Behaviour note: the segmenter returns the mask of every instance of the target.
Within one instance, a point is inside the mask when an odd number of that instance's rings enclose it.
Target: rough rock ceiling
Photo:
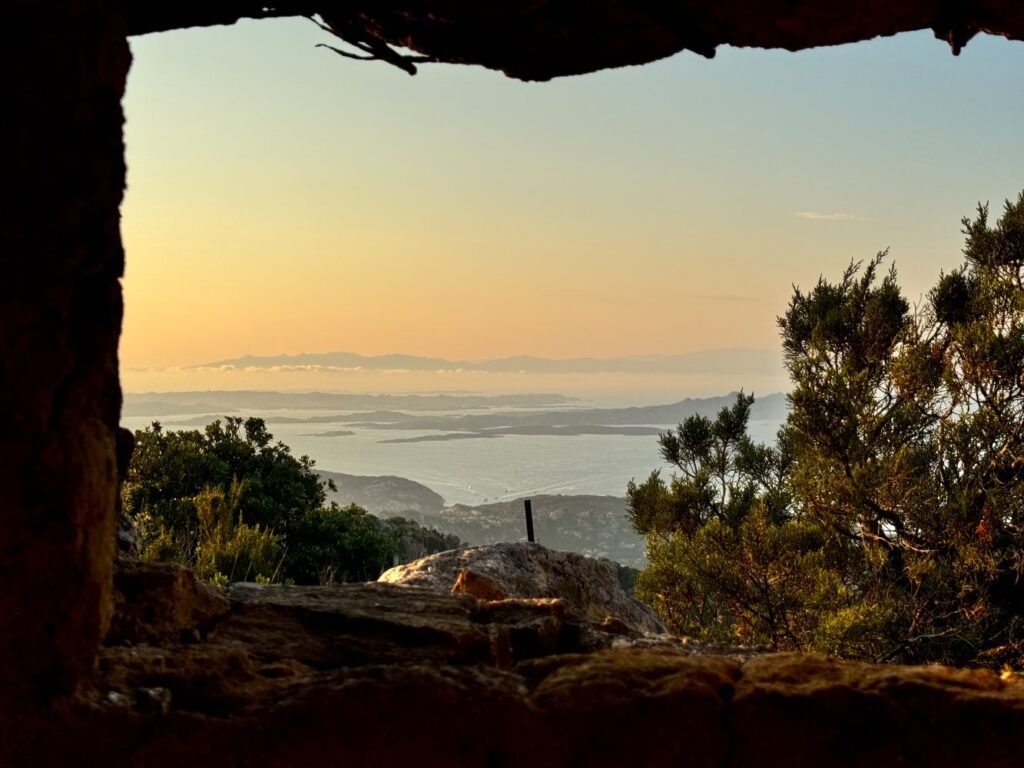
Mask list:
[[[627,65],[642,64],[686,50],[713,57],[717,45],[797,49],[851,42],[913,30],[931,29],[956,52],[979,31],[1024,40],[1024,4],[1016,0],[742,0],[375,0],[281,0],[277,2],[242,0],[182,0],[166,3],[114,0],[122,4],[130,35],[190,27],[234,23],[240,19],[291,16],[317,16],[340,39],[337,50],[359,57],[384,59],[414,74],[416,60],[396,53],[392,47],[405,48],[431,61],[483,65],[523,80],[540,80]]]

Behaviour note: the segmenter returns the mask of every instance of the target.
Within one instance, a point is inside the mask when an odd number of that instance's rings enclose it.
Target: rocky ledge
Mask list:
[[[102,652],[93,688],[44,716],[26,714],[0,722],[0,765],[5,766],[426,766],[866,766],[1020,766],[1024,721],[1024,684],[989,671],[874,666],[792,654],[717,653],[661,636],[644,635],[623,624],[582,620],[558,598],[489,599],[415,586],[375,583],[320,588],[238,585],[226,592],[195,582],[187,571],[132,563],[118,580],[120,620]]]

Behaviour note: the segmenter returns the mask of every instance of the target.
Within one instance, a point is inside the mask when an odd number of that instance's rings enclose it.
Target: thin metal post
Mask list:
[[[531,499],[525,499],[524,501],[526,521],[527,531],[527,538],[529,542],[534,543],[535,539],[533,522],[532,507]]]

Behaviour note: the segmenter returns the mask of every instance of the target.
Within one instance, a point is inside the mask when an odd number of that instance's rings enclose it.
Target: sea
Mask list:
[[[542,494],[580,495],[585,494],[624,496],[629,480],[643,481],[656,469],[668,478],[672,469],[660,457],[657,435],[514,435],[422,442],[392,442],[397,439],[421,437],[437,433],[336,424],[295,423],[281,420],[323,416],[323,410],[276,409],[259,412],[237,411],[230,415],[263,417],[275,438],[289,446],[295,456],[310,456],[318,469],[365,476],[393,475],[417,481],[437,492],[450,504],[474,505]],[[158,419],[165,429],[198,429],[195,412],[180,415],[164,414]],[[748,428],[753,439],[764,442],[771,441],[780,423],[769,421],[752,421]],[[122,418],[122,426],[132,430],[145,428],[153,422],[153,417],[135,416]],[[341,430],[352,431],[347,435],[327,435]],[[667,425],[637,425],[663,428]],[[209,414],[209,422],[218,416]],[[458,412],[446,411],[448,417]]]

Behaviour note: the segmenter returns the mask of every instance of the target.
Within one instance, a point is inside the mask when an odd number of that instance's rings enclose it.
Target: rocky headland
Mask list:
[[[332,481],[336,489],[328,492],[328,500],[344,505],[354,503],[378,517],[402,516],[417,520],[434,515],[443,508],[445,503],[443,497],[423,484],[401,477],[388,475],[382,476],[361,476],[322,470],[316,470],[322,479]]]

